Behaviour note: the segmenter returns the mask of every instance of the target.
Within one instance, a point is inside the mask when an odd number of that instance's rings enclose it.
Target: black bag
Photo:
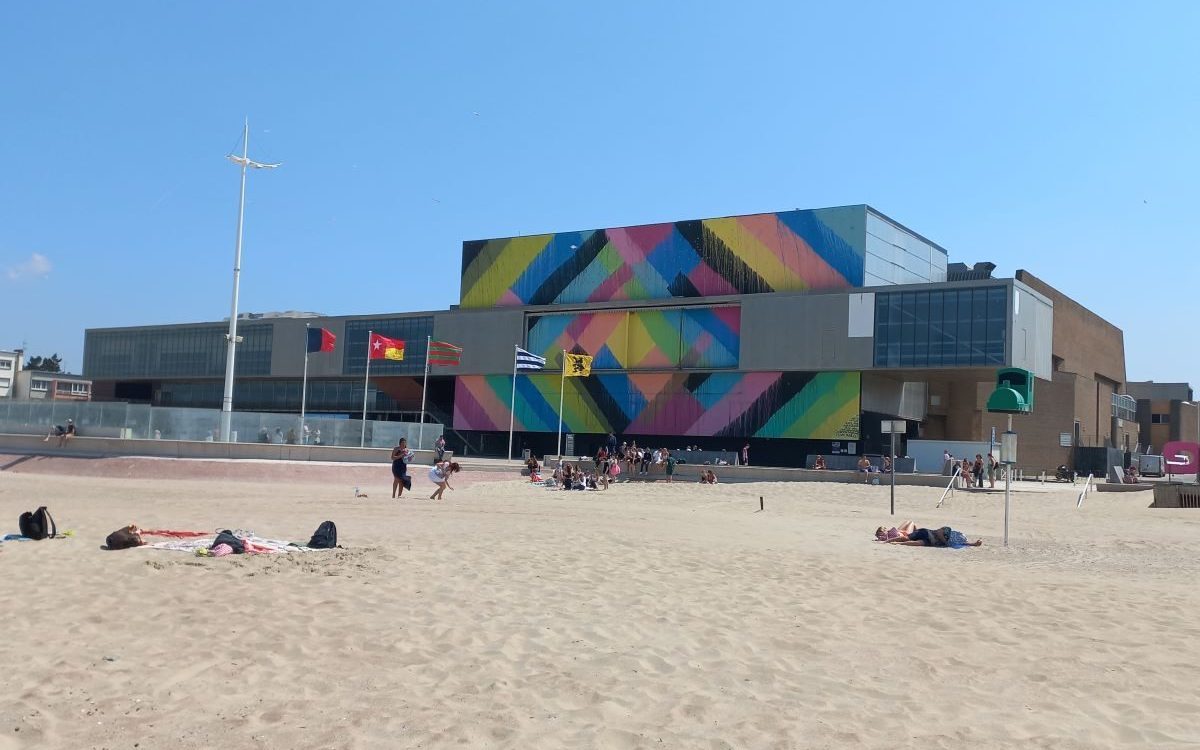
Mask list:
[[[220,531],[209,549],[221,544],[225,544],[229,545],[235,554],[241,554],[245,552],[245,547],[242,541],[234,535],[229,529]]]
[[[22,513],[19,518],[19,528],[21,535],[36,540],[51,538],[57,535],[56,525],[46,506],[41,506],[36,511]]]
[[[134,526],[129,526],[117,530],[108,535],[106,539],[106,547],[110,550],[117,550],[135,547],[144,545],[145,543]]]
[[[326,521],[321,523],[308,542],[307,547],[318,549],[329,549],[337,547],[337,532],[336,525],[331,521]]]

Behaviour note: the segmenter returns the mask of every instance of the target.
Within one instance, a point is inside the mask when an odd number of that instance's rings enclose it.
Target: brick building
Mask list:
[[[1197,419],[1199,414],[1192,388],[1186,383],[1156,383],[1152,381],[1128,383],[1129,394],[1136,399],[1136,417],[1141,429],[1143,447],[1147,453],[1159,453],[1166,442],[1173,441],[1193,441],[1197,439]]]

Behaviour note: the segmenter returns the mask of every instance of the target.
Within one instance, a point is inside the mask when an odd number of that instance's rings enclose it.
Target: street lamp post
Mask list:
[[[222,442],[230,442],[236,346],[242,340],[237,335],[237,324],[242,248],[246,177],[246,168],[265,169],[272,169],[280,165],[256,162],[248,158],[248,119],[244,122],[243,145],[243,153],[240,157],[233,154],[228,155],[228,159],[241,167],[241,180],[233,276],[233,289],[229,330],[227,336],[227,354],[223,396],[222,400],[219,437]]]

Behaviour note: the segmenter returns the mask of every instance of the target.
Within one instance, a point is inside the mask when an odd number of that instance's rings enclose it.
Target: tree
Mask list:
[[[48,372],[61,372],[61,358],[56,352],[49,357],[33,356],[27,360],[26,369],[30,370]]]

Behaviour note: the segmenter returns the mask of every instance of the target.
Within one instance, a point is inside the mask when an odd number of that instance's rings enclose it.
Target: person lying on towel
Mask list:
[[[955,530],[950,527],[942,527],[937,529],[917,528],[910,533],[906,539],[899,538],[888,540],[887,543],[911,546],[948,547],[957,549],[969,546],[977,547],[982,545],[982,540],[978,539],[973,542],[969,542],[963,533]]]

